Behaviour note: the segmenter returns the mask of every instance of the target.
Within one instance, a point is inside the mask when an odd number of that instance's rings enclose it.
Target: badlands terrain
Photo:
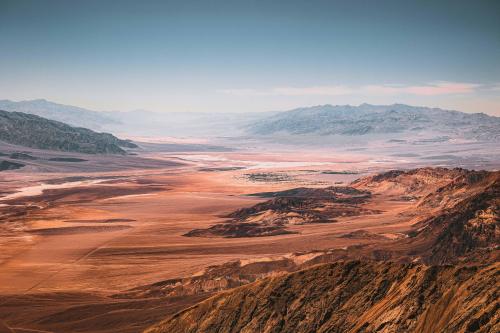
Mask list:
[[[35,116],[4,112],[1,125],[17,131],[4,132],[0,146],[0,332],[405,332],[499,332],[498,276],[500,152],[494,135],[487,141],[478,132],[444,137],[385,127],[373,127],[373,137],[358,133],[340,137],[324,136],[334,144],[307,142],[308,134],[272,134],[283,124],[293,133],[294,123],[274,115],[268,127],[260,121],[248,131],[268,131],[260,136],[210,137],[206,139],[133,137],[127,140]],[[422,114],[446,115],[471,127],[486,119],[481,115],[470,118],[426,108]],[[365,116],[373,122],[372,106],[359,106],[367,109]],[[350,126],[362,126],[364,120],[349,119]],[[483,130],[495,132],[496,119]],[[404,139],[380,135],[385,130]],[[404,107],[398,114],[413,119]],[[37,133],[26,142],[27,133]]]

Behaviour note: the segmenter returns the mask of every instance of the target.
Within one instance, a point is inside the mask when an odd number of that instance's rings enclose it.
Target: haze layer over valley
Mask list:
[[[499,141],[500,118],[482,113],[467,113],[436,108],[418,107],[401,104],[385,105],[362,104],[358,106],[344,105],[326,105],[302,108],[286,111],[243,113],[239,112],[227,113],[173,112],[152,112],[141,110],[133,111],[97,112],[73,106],[64,105],[42,100],[14,102],[3,99],[0,103],[0,109],[8,111],[18,111],[38,115],[52,120],[61,121],[74,126],[90,128],[99,131],[108,131],[125,135],[182,136],[226,137],[243,136],[255,137],[268,136],[275,138],[288,135],[300,135],[306,143],[327,140],[334,144],[336,136],[359,137],[370,139],[400,138],[400,140],[413,139],[444,141],[451,139],[463,139],[485,141]]]
[[[85,126],[91,118],[96,121],[90,128],[99,131],[108,131],[124,138],[136,140],[143,150],[167,151],[184,150],[244,150],[259,152],[268,150],[292,152],[299,147],[308,151],[350,156],[377,164],[377,168],[394,163],[407,167],[432,165],[475,168],[479,167],[494,168],[500,157],[497,147],[500,133],[500,118],[480,113],[471,114],[434,108],[416,107],[399,104],[380,106],[365,104],[358,106],[337,106],[327,105],[296,109],[289,111],[242,114],[238,113],[167,113],[138,111],[122,112],[98,112],[54,103],[42,100],[19,102],[1,101],[0,106],[10,111],[23,110],[28,113],[40,115],[56,120],[65,119],[73,126]],[[190,147],[176,146],[183,143],[195,144]],[[162,147],[150,143],[163,143]]]

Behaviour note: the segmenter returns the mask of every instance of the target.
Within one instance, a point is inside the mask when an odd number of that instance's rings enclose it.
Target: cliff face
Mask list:
[[[497,279],[500,272],[498,263],[486,266],[454,267],[450,266],[430,267],[418,264],[400,264],[389,262],[348,261],[322,265],[283,276],[267,279],[220,294],[177,314],[147,331],[149,333],[174,332],[338,332],[497,332],[500,328]]]

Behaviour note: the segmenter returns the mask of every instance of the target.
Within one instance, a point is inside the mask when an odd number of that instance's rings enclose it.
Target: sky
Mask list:
[[[80,106],[95,110],[136,110],[199,112],[252,112],[282,110],[322,104],[383,104],[402,103],[500,115],[500,1],[489,0],[351,1],[270,1],[126,1],[50,1],[0,0],[0,99],[23,100],[42,98],[60,103]]]

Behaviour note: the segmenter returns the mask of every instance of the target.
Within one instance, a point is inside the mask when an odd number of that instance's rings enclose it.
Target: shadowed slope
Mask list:
[[[34,115],[17,112],[8,112],[0,110],[0,140],[11,144],[34,148],[51,150],[77,152],[95,154],[99,153],[120,154],[126,153],[121,147],[133,148],[138,147],[130,141],[118,139],[110,133],[98,133],[85,128],[73,127],[61,122],[50,120]]]
[[[498,286],[496,279],[500,271],[498,265],[465,267],[428,267],[423,265],[351,261],[318,266],[284,276],[267,279],[218,295],[177,314],[147,331],[149,333],[172,332],[352,332],[495,332],[500,328],[498,305]]]

